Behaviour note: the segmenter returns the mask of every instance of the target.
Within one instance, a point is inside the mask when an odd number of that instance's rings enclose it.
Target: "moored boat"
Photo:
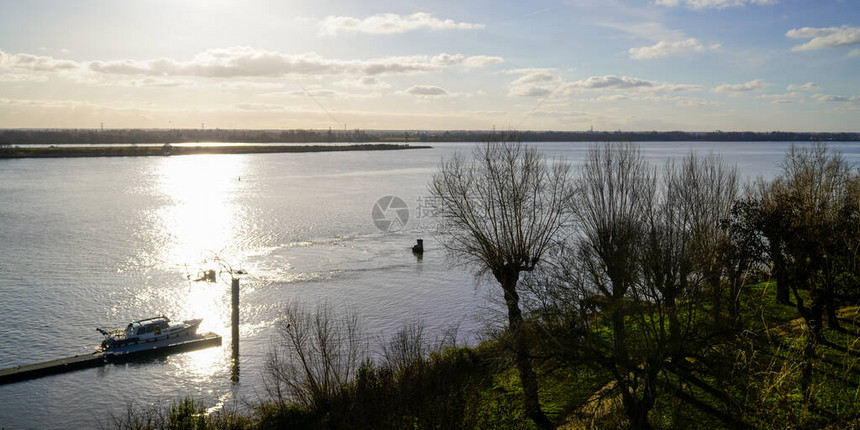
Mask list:
[[[104,352],[120,352],[127,347],[170,339],[192,336],[196,335],[196,331],[203,319],[192,319],[179,322],[171,322],[165,315],[131,322],[124,328],[117,328],[112,330],[96,329],[106,337],[98,349]]]

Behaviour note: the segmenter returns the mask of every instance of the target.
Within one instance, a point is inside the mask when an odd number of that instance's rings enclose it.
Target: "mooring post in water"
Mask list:
[[[233,382],[238,382],[239,374],[239,278],[232,277],[232,284],[231,292],[232,300],[232,378]]]

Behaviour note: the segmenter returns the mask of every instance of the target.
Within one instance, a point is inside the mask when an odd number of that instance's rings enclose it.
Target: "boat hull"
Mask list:
[[[106,339],[98,349],[107,354],[123,354],[149,348],[156,344],[169,343],[196,336],[197,329],[202,321],[202,319],[184,321],[181,327],[171,326],[168,330],[154,334],[149,334],[145,336],[121,337],[110,337]]]

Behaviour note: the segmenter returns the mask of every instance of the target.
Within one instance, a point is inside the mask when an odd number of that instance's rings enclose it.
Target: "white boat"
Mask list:
[[[96,329],[106,337],[98,349],[105,352],[122,352],[129,347],[176,338],[195,336],[202,319],[192,319],[179,322],[171,322],[165,315],[131,322],[124,328],[110,330]]]

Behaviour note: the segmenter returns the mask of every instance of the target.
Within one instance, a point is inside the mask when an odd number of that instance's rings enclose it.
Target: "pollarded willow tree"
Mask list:
[[[686,358],[701,347],[702,315],[706,309],[706,292],[712,292],[711,305],[720,299],[724,258],[720,249],[730,236],[720,226],[720,220],[728,216],[738,191],[736,173],[715,156],[701,157],[691,154],[679,162],[669,161],[662,176],[645,161],[636,145],[609,143],[591,148],[577,178],[577,195],[574,200],[575,230],[568,253],[564,254],[557,287],[572,291],[562,295],[579,301],[582,325],[594,328],[585,332],[582,348],[596,363],[601,364],[613,377],[631,428],[650,429],[649,413],[654,407],[665,384],[660,379],[665,370],[686,373]]]
[[[813,360],[819,343],[826,342],[824,335],[824,322],[832,329],[840,329],[837,313],[840,297],[850,297],[860,286],[858,273],[860,241],[860,172],[854,171],[840,154],[831,152],[821,143],[807,147],[792,146],[783,163],[781,174],[770,183],[761,185],[761,203],[760,229],[772,246],[774,263],[783,274],[779,281],[786,281],[794,297],[797,309],[806,322],[808,332],[803,352],[801,383],[805,401],[812,401]],[[801,295],[800,290],[806,290],[808,297]]]
[[[571,194],[570,164],[562,160],[546,161],[538,151],[519,142],[489,142],[476,147],[471,160],[458,153],[443,163],[428,188],[436,201],[437,215],[440,219],[440,241],[452,254],[482,271],[491,273],[502,289],[507,310],[508,330],[513,340],[513,351],[524,393],[524,406],[527,416],[542,428],[550,428],[551,424],[539,406],[537,378],[529,354],[530,346],[520,303],[519,281],[522,273],[533,271],[556,239],[559,232],[566,223],[568,215],[567,207]]]

